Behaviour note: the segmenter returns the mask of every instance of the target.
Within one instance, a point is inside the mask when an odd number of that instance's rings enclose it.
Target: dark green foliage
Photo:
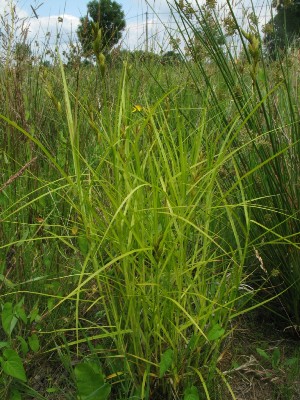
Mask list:
[[[162,64],[166,64],[173,65],[181,62],[182,60],[182,58],[180,54],[172,50],[167,52],[162,55],[162,59],[161,60]]]
[[[269,21],[265,28],[264,42],[268,53],[274,59],[277,50],[283,50],[292,44],[297,45],[297,40],[300,36],[300,2],[297,0],[292,1],[281,1],[273,2],[273,7],[276,7],[276,14],[273,19]]]
[[[123,31],[125,27],[125,17],[121,5],[115,1],[107,0],[92,0],[87,5],[87,13],[86,17],[82,17],[77,32],[78,37],[83,49],[85,56],[89,56],[93,53],[92,44],[94,39],[92,27],[94,23],[99,23],[99,27],[101,30],[101,50],[106,52],[119,42]]]
[[[29,44],[20,42],[17,42],[14,49],[14,56],[17,62],[23,62],[27,61],[31,58],[32,54],[31,48]]]
[[[115,66],[122,66],[123,61],[127,61],[135,65],[139,65],[153,64],[158,65],[163,64],[163,58],[165,57],[153,52],[141,50],[133,50],[133,51],[116,48],[106,56],[106,61],[110,63]]]

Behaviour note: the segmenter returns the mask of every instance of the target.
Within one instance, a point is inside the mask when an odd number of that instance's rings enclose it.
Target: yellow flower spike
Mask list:
[[[143,109],[144,108],[140,105],[134,105],[132,112],[133,113],[137,112],[141,112]]]
[[[104,76],[106,67],[105,60],[106,60],[104,55],[103,53],[99,53],[97,56],[98,63],[100,68],[100,70],[102,77]]]
[[[71,231],[74,236],[77,235],[78,231],[78,227],[74,225],[71,230]]]

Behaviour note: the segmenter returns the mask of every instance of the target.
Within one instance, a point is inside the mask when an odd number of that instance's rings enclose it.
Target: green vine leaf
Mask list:
[[[38,352],[38,351],[40,347],[40,345],[38,337],[36,334],[34,334],[28,337],[28,342],[30,347],[33,352]]]
[[[184,400],[198,400],[200,399],[198,389],[194,386],[190,386],[192,387],[187,388],[184,393]]]
[[[8,302],[3,305],[3,307],[1,317],[2,325],[3,329],[6,334],[10,336],[18,320],[14,314],[14,312],[12,303]]]
[[[207,335],[207,338],[211,341],[219,339],[220,337],[224,335],[225,331],[226,330],[219,325],[220,324],[215,324],[210,330]]]
[[[88,363],[83,363],[76,365],[75,369],[75,373],[77,386],[77,392],[81,400],[107,400],[110,394],[111,388],[111,384],[105,383],[103,374],[99,371],[99,367],[94,363],[90,362]]]
[[[10,376],[18,379],[24,382],[27,382],[26,374],[23,365],[22,361],[17,352],[11,349],[5,349],[3,352],[3,359],[1,359],[1,365],[4,373]]]
[[[160,363],[159,364],[159,375],[160,379],[171,366],[173,361],[174,356],[174,352],[172,349],[168,349],[162,354]]]

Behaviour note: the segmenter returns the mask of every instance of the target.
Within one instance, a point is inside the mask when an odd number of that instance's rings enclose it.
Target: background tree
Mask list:
[[[101,51],[108,52],[120,39],[122,35],[122,32],[126,26],[124,13],[120,4],[115,1],[107,0],[92,0],[87,5],[87,16],[80,19],[80,24],[77,30],[78,37],[83,49],[85,57],[93,53],[92,45],[94,39],[92,25],[99,22],[99,27],[101,30]]]
[[[161,58],[161,64],[166,65],[178,65],[181,61],[182,63],[183,59],[180,53],[173,50],[171,50],[164,53]]]
[[[264,30],[265,35],[264,38],[264,43],[268,54],[273,58],[275,57],[278,50],[284,50],[287,46],[294,45],[299,46],[300,31],[300,0],[273,0],[272,5],[276,10],[276,15],[265,25]]]

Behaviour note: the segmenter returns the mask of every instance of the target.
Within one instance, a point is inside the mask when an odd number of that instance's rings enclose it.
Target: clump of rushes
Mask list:
[[[233,144],[237,147],[244,143],[244,150],[236,153],[234,158],[245,189],[245,196],[251,203],[251,239],[260,254],[276,292],[280,293],[285,312],[280,312],[281,316],[286,315],[288,324],[300,326],[300,271],[299,234],[300,230],[299,207],[300,199],[298,187],[299,183],[299,115],[298,82],[299,71],[290,67],[290,57],[282,58],[279,51],[276,58],[278,63],[271,63],[266,58],[261,45],[262,41],[259,35],[258,18],[252,13],[247,14],[249,27],[247,32],[240,28],[231,0],[227,0],[228,15],[224,20],[226,26],[222,25],[222,19],[215,11],[213,15],[215,23],[219,26],[218,32],[237,33],[242,44],[242,51],[238,54],[232,51],[234,42],[230,43],[228,37],[222,41],[216,36],[215,31],[203,16],[205,10],[199,5],[193,15],[193,21],[182,9],[182,2],[177,3],[178,28],[182,31],[182,37],[188,47],[193,42],[189,39],[196,37],[209,51],[209,62],[201,56],[194,58],[194,69],[187,64],[191,76],[200,93],[204,93],[212,108],[219,111],[220,125],[224,127],[236,112],[244,122],[239,136],[233,139]],[[226,177],[221,186],[232,185],[232,165],[227,171]],[[239,66],[246,58],[250,65],[250,74]],[[253,251],[248,254],[249,259],[253,260]],[[227,102],[220,101],[221,95]],[[215,74],[210,73],[213,67]],[[206,91],[201,90],[205,85]]]

